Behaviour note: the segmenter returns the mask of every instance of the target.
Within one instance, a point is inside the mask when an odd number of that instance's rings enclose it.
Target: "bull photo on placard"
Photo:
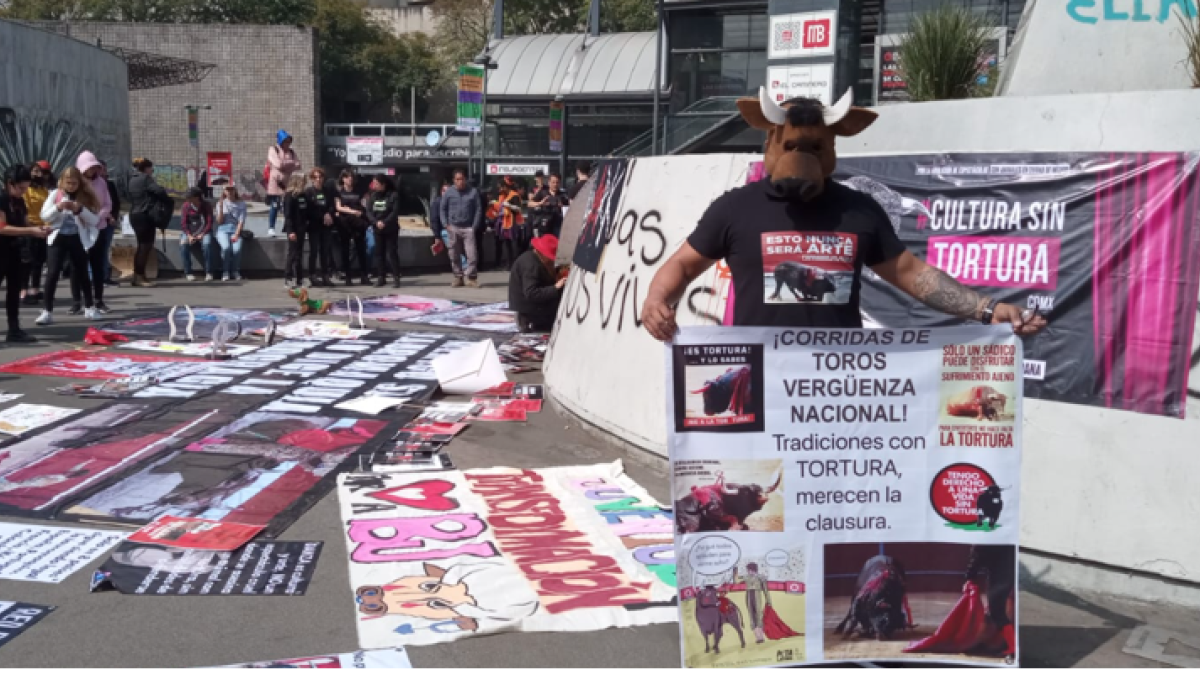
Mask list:
[[[673,348],[673,376],[675,431],[680,432],[704,431],[709,432],[760,432],[764,431],[763,348],[761,344],[680,345]]]

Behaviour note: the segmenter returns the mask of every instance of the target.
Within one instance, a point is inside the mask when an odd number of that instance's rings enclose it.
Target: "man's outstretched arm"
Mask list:
[[[641,320],[648,331],[653,337],[661,341],[669,341],[677,330],[675,319],[675,306],[679,301],[688,285],[713,265],[716,261],[702,256],[686,241],[663,265],[654,276],[649,289],[643,306]]]
[[[931,308],[965,320],[979,320],[991,299],[965,286],[941,270],[926,263],[906,251],[895,258],[872,267],[877,274],[890,283]],[[1046,325],[1045,318],[1036,315],[1026,318],[1020,309],[1008,303],[998,303],[994,306],[992,324],[1011,323],[1016,334],[1024,336],[1032,335]]]

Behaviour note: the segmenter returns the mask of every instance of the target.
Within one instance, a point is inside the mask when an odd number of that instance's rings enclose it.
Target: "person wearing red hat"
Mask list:
[[[566,279],[556,279],[555,268],[558,240],[552,233],[532,239],[531,249],[520,255],[512,266],[509,287],[509,309],[516,312],[518,328],[522,332],[545,332],[551,330],[560,304]]]

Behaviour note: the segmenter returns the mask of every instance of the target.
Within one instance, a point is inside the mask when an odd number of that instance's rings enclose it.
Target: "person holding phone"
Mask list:
[[[43,311],[35,322],[38,326],[53,324],[54,299],[58,281],[66,261],[70,259],[72,280],[79,285],[85,306],[84,315],[89,321],[100,317],[93,303],[92,285],[87,277],[89,266],[88,251],[96,242],[98,235],[97,224],[100,201],[77,167],[69,167],[63,173],[56,188],[48,197],[40,214],[43,222],[53,230],[48,237],[48,260],[43,299]]]

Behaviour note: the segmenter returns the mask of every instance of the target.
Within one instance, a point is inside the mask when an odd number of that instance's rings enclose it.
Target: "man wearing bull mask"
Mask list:
[[[1042,317],[977,293],[906,251],[884,211],[871,197],[831,180],[836,164],[835,137],[858,135],[876,119],[876,112],[851,106],[850,91],[830,108],[813,99],[795,98],[776,105],[761,88],[758,97],[738,99],[738,110],[751,127],[768,132],[764,156],[765,179],[727,192],[711,204],[689,238],[655,275],[642,310],[642,320],[653,338],[668,342],[676,331],[675,308],[688,285],[718,260],[725,259],[731,269],[735,292],[733,325],[748,326],[860,328],[859,296],[862,265],[867,265],[882,278],[933,309],[964,319],[990,324],[1009,323],[1019,336],[1032,335],[1046,324]]]

